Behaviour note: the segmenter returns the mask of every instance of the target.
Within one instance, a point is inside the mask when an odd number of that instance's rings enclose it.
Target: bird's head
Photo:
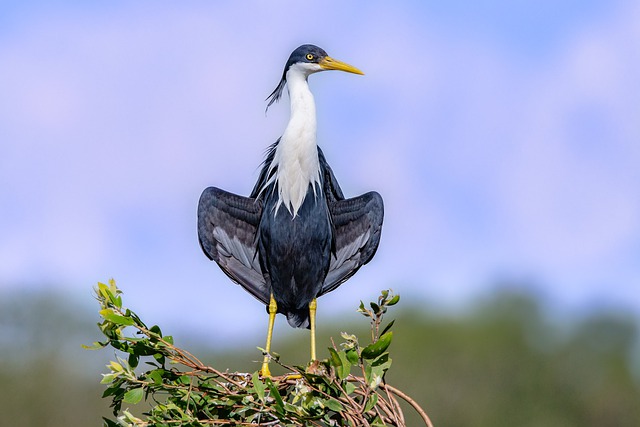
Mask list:
[[[267,97],[268,103],[267,108],[280,99],[287,80],[287,74],[290,70],[300,73],[306,77],[313,73],[329,70],[338,70],[363,75],[364,73],[357,68],[348,64],[335,59],[331,57],[321,48],[310,44],[305,44],[295,49],[290,56],[285,66],[281,80],[275,90]]]

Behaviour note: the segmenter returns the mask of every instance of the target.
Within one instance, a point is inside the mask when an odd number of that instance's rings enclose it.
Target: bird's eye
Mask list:
[[[306,56],[306,59],[310,61],[314,59],[314,55],[310,53],[309,52]]]

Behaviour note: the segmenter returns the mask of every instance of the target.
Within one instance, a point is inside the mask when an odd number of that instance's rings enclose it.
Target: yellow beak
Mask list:
[[[355,67],[327,56],[317,63],[325,70],[338,70],[356,74],[363,75],[365,74],[362,71]]]

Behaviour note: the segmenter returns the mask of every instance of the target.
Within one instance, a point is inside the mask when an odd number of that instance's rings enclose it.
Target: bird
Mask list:
[[[269,363],[274,322],[277,313],[284,314],[292,327],[310,329],[311,343],[311,361],[316,361],[315,327],[317,298],[337,288],[372,259],[379,245],[384,213],[383,198],[374,190],[353,198],[345,198],[336,178],[317,142],[316,105],[307,80],[311,74],[327,70],[335,70],[364,75],[358,68],[330,57],[323,49],[311,44],[305,44],[295,49],[288,59],[278,85],[267,98],[267,109],[281,98],[286,86],[290,102],[290,117],[282,136],[268,148],[256,184],[248,197],[237,195],[215,187],[206,188],[199,199],[197,229],[200,246],[207,257],[217,263],[224,273],[266,306],[269,317],[266,343],[260,375],[270,377]]]

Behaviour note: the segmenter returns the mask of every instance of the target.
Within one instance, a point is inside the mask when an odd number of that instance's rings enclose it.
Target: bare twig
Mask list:
[[[428,427],[433,427],[432,423],[425,411],[411,398],[403,392],[398,389],[387,384],[381,384],[380,387],[387,389],[396,395],[404,400],[416,410],[423,420]]]

